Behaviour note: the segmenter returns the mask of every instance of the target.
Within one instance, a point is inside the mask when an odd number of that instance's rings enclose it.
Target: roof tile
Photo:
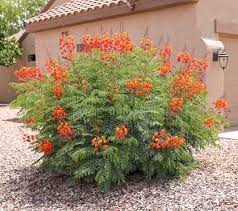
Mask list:
[[[26,21],[26,24],[29,24],[37,22],[44,21],[55,18],[60,17],[61,17],[64,15],[66,16],[70,14],[75,14],[76,12],[80,13],[84,11],[87,11],[91,9],[93,10],[97,8],[101,8],[105,6],[107,6],[109,7],[114,4],[117,5],[120,3],[127,3],[131,0],[70,0],[72,1],[63,4],[59,6],[38,15]]]

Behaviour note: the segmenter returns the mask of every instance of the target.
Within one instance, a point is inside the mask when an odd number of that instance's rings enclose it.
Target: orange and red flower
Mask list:
[[[73,132],[68,123],[66,122],[61,122],[57,127],[57,129],[59,133],[63,138],[67,139],[71,139],[73,134]]]
[[[52,114],[55,119],[60,121],[63,120],[63,119],[66,115],[65,111],[63,110],[65,109],[60,106],[58,106],[53,110]]]
[[[163,130],[155,132],[153,137],[152,138],[146,146],[146,147],[148,150],[153,149],[159,150],[179,148],[182,146],[185,141],[185,139],[181,136],[177,136],[179,135],[171,136],[164,128]]]
[[[64,88],[63,90],[62,86],[58,85],[59,86],[53,87],[53,92],[55,96],[59,98],[60,97],[64,94]]]
[[[173,53],[172,48],[169,46],[163,46],[161,47],[159,52],[160,56],[164,58],[164,57],[169,56]]]
[[[162,64],[161,65],[157,67],[157,71],[159,72],[161,76],[164,76],[171,71],[172,68],[171,61],[172,48],[168,46],[162,46],[160,49],[159,53],[160,55]]]
[[[208,61],[206,60],[194,58],[191,60],[191,64],[190,68],[193,69],[195,69],[199,71],[206,71],[208,66]]]
[[[177,57],[177,61],[180,62],[185,63],[183,64],[188,64],[191,60],[192,58],[189,52],[180,52]]]
[[[27,124],[31,124],[35,122],[35,121],[34,117],[30,117],[26,119],[25,122]]]
[[[210,118],[206,118],[204,121],[204,124],[208,126],[209,127],[210,127],[214,126],[215,122],[215,121],[212,117],[208,117]]]
[[[67,36],[69,35],[65,36],[63,35],[59,37],[59,45],[61,53],[63,59],[68,59],[66,60],[72,59],[73,55],[74,55],[75,45],[75,41],[73,36]]]
[[[113,52],[104,51],[106,52],[102,52],[102,56],[101,59],[106,62],[107,61],[115,62],[114,61],[116,60],[117,56],[117,54]]]
[[[39,142],[38,148],[40,151],[46,153],[44,154],[48,154],[52,151],[53,145],[51,142],[52,141],[47,140],[43,140],[40,144]]]
[[[42,75],[40,68],[36,67],[23,67],[19,69],[18,69],[15,74],[16,74],[18,80],[23,81],[33,79],[38,80],[42,80],[43,73]]]
[[[171,63],[163,63],[162,65],[157,67],[157,71],[159,72],[161,76],[165,76],[166,74],[170,72],[172,67],[171,68]]]
[[[204,83],[199,79],[192,76],[188,74],[177,74],[179,75],[175,76],[171,84],[171,90],[173,97],[184,98],[182,99],[187,99],[189,100],[192,96],[200,94],[206,91],[206,87]]]
[[[183,101],[184,102],[182,98],[172,98],[171,103],[170,101],[169,111],[173,112],[178,113],[181,111],[183,105]]]
[[[64,90],[62,86],[63,86],[64,83],[69,83],[68,71],[66,67],[67,66],[63,66],[57,63],[52,59],[46,61],[45,65],[46,65],[47,72],[50,73],[52,85],[53,86],[52,90],[55,96],[59,98],[60,97],[64,94]]]
[[[216,99],[213,103],[214,107],[217,109],[224,109],[228,108],[228,104],[226,100],[221,98]]]
[[[180,148],[182,146],[185,141],[185,139],[181,136],[172,136],[172,137],[169,144],[169,148]]]
[[[122,139],[123,140],[128,134],[128,130],[124,124],[119,125],[115,130],[115,133],[116,139],[119,139],[117,140]]]
[[[148,95],[151,91],[153,88],[152,84],[149,83],[144,81],[141,79],[130,79],[132,80],[128,80],[125,86],[126,86],[127,91],[136,95]]]
[[[93,138],[91,142],[93,143],[91,144],[95,147],[95,151],[99,151],[103,149],[107,149],[109,147],[107,138],[104,136],[98,136],[94,138]]]
[[[93,35],[87,34],[82,37],[81,41],[84,46],[84,51],[89,52],[91,52],[92,49],[98,49],[104,52],[114,51],[118,52],[122,54],[127,53],[133,49],[134,45],[129,36],[128,33],[119,33],[111,36],[108,34],[102,35],[102,36],[98,34]]]
[[[50,73],[51,76],[54,82],[56,82],[60,84],[62,84],[66,82],[67,83],[69,82],[68,75],[68,71],[66,67],[64,67],[61,65],[57,63],[52,60],[48,60],[50,61],[47,61],[45,65],[46,65],[47,72]]]

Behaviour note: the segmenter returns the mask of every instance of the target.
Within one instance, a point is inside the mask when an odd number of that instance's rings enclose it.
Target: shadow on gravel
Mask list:
[[[105,193],[100,193],[95,185],[91,185],[83,183],[74,184],[65,177],[51,174],[40,168],[31,166],[23,169],[13,171],[14,178],[5,183],[2,188],[5,200],[7,202],[17,201],[20,206],[24,206],[26,204],[30,204],[36,208],[40,208],[43,204],[49,206],[54,206],[54,204],[61,205],[68,208],[80,207],[84,207],[88,205],[97,205],[97,207],[103,207],[106,201],[104,200],[109,200],[115,203],[126,196],[128,194],[135,194],[143,191],[143,197],[149,197],[151,194],[150,189],[156,186],[158,188],[168,192],[169,186],[166,181],[161,182],[153,180],[146,180],[141,176],[131,176],[127,184],[122,186],[119,188],[114,188],[111,192]]]
[[[4,121],[16,123],[22,123],[22,122],[20,118],[14,118],[10,119],[6,119],[2,121]]]

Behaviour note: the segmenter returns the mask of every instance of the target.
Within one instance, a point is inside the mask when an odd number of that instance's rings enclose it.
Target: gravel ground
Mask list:
[[[164,181],[146,180],[139,176],[131,176],[127,185],[119,188],[115,188],[112,192],[104,194],[98,192],[95,186],[83,184],[74,184],[62,176],[54,175],[48,173],[36,166],[32,166],[32,163],[38,159],[40,155],[36,155],[28,148],[28,144],[21,141],[22,133],[21,128],[22,124],[18,123],[16,118],[17,110],[11,110],[5,106],[0,106],[0,211],[17,210],[32,210],[36,211],[40,210],[49,211],[61,210],[65,211],[70,210],[238,210],[238,141],[232,140],[222,140],[220,143],[220,148],[210,148],[196,155],[197,158],[203,161],[199,168],[192,172],[185,181],[173,180],[168,182]]]

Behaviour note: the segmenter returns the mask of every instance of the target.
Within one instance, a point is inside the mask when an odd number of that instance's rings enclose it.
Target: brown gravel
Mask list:
[[[131,176],[127,185],[115,189],[109,193],[103,194],[98,192],[94,186],[83,184],[74,184],[64,177],[50,174],[44,171],[37,166],[30,165],[40,157],[28,149],[28,144],[21,141],[22,132],[20,128],[22,124],[18,123],[16,118],[17,110],[11,110],[5,106],[0,106],[0,211],[17,210],[32,210],[36,211],[41,210],[47,211],[62,210],[64,211],[71,210],[166,210],[238,210],[238,141],[232,140],[222,140],[220,143],[220,148],[210,148],[196,155],[198,159],[203,160],[202,164],[184,181],[174,180],[168,182],[153,180],[149,181],[140,176]]]

